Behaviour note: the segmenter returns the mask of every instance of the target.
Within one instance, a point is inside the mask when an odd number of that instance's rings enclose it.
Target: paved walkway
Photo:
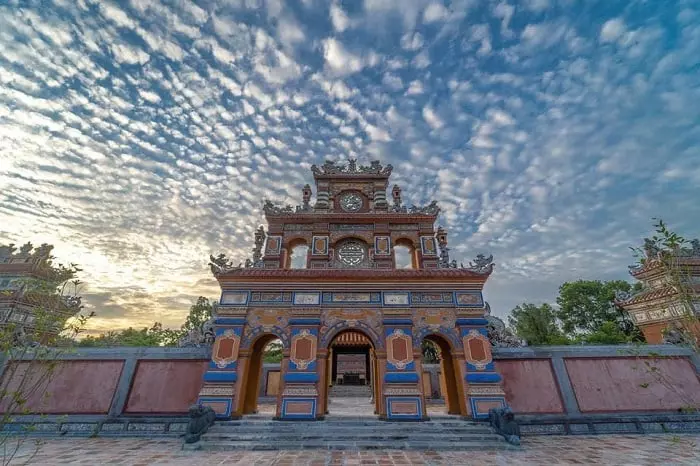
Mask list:
[[[269,465],[288,466],[395,465],[552,465],[589,464],[614,465],[700,465],[700,435],[673,436],[669,435],[618,436],[545,437],[525,437],[521,451],[494,452],[374,451],[369,452],[333,451],[229,452],[213,452],[181,451],[179,440],[114,439],[75,439],[71,438],[44,440],[37,453],[31,457],[28,451],[32,445],[26,442],[22,452],[11,464],[55,465],[63,464],[102,465],[110,464],[131,465],[183,465],[190,466],[235,465],[246,466]]]

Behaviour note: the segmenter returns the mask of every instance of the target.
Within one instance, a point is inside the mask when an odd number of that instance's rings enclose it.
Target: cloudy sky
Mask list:
[[[393,181],[402,185],[405,201],[421,205],[435,198],[444,209],[439,222],[449,229],[453,258],[466,261],[480,252],[494,254],[498,266],[485,291],[496,315],[505,315],[516,303],[552,301],[562,281],[580,278],[627,278],[630,250],[651,229],[651,217],[661,216],[682,234],[695,237],[700,229],[700,8],[698,1],[610,0],[464,0],[445,3],[433,0],[298,1],[83,0],[4,1],[0,7],[0,242],[53,242],[58,259],[82,264],[86,301],[97,314],[91,325],[95,331],[158,322],[178,327],[197,295],[216,296],[217,287],[206,266],[209,253],[226,252],[242,262],[252,247],[254,230],[262,221],[262,198],[299,204],[301,185],[311,181],[310,164],[356,157],[364,164],[374,159],[395,165]]]

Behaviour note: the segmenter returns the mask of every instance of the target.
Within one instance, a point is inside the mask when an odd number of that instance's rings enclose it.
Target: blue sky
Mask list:
[[[86,301],[99,314],[90,325],[100,330],[159,322],[178,327],[197,295],[216,296],[216,285],[206,266],[209,253],[226,252],[242,262],[252,247],[254,229],[262,222],[262,198],[299,204],[303,184],[311,181],[310,164],[356,157],[364,164],[374,159],[395,165],[393,181],[402,185],[405,202],[423,204],[436,199],[444,210],[439,221],[449,230],[453,257],[466,262],[479,253],[493,253],[498,266],[485,291],[495,314],[503,316],[517,303],[552,301],[561,282],[581,278],[626,278],[630,251],[651,228],[651,217],[663,217],[676,231],[695,237],[700,227],[700,4],[695,1],[472,0],[448,2],[415,0],[379,1],[120,1],[55,0],[38,2],[2,2],[0,9],[0,242],[53,242],[59,259],[83,265]]]

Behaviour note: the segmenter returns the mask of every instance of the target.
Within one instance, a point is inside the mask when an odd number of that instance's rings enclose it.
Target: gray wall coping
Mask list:
[[[514,348],[493,348],[493,359],[500,359],[557,358],[616,357],[661,356],[667,356],[693,357],[698,355],[689,348],[672,345],[566,345],[562,346],[538,346]]]
[[[97,360],[158,359],[170,359],[174,360],[191,359],[201,359],[208,360],[211,356],[211,348],[207,347],[195,348],[161,347],[102,347],[98,348],[82,347],[75,348],[57,348],[57,360]],[[33,360],[32,353],[25,355],[24,360]]]

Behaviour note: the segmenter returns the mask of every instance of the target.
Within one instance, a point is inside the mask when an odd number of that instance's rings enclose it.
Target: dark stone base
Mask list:
[[[575,417],[557,416],[516,416],[523,436],[540,435],[586,435],[609,434],[642,434],[665,433],[700,433],[700,414],[674,414],[643,414],[631,415],[627,414],[613,415],[584,415]]]

